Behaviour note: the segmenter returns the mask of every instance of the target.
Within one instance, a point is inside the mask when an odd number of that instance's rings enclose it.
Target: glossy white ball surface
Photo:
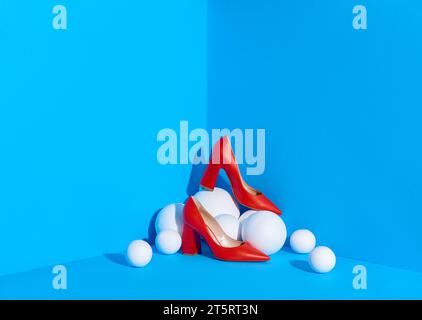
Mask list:
[[[161,209],[156,218],[155,225],[155,229],[157,234],[164,230],[172,230],[177,232],[182,236],[183,226],[183,212],[184,204],[180,203],[174,203],[176,204],[171,204]]]
[[[222,228],[224,232],[232,238],[238,240],[240,240],[240,228],[239,220],[234,217],[234,216],[227,214],[221,214],[223,215],[219,215],[215,218],[216,220]]]
[[[232,197],[226,190],[217,187],[212,191],[202,190],[196,193],[194,196],[210,214],[214,217],[224,214],[229,214],[233,216],[238,219],[240,215],[240,211]]]
[[[329,248],[325,246],[318,246],[310,253],[308,262],[310,266],[315,272],[320,273],[326,273],[331,271],[335,267],[336,261],[336,257],[333,251]]]
[[[293,232],[290,237],[290,246],[293,251],[300,254],[310,253],[315,247],[316,243],[316,239],[314,235],[310,230],[304,229],[300,229]]]
[[[240,215],[239,220],[240,228],[239,226],[240,232],[239,230],[240,236],[241,238],[242,236],[242,231],[244,224],[245,226],[245,221],[252,215],[258,211],[255,210],[249,210]]]
[[[151,260],[152,258],[152,249],[148,242],[147,242],[143,240],[133,240],[129,245],[127,251],[127,255],[126,257],[129,264],[136,267],[143,267],[147,265]]]
[[[155,241],[155,244],[158,251],[164,254],[173,254],[177,252],[180,248],[182,243],[182,241],[181,237],[179,233],[173,230],[163,230],[157,234]]]
[[[280,250],[286,241],[287,232],[285,224],[279,216],[272,212],[268,211],[258,211],[247,218],[242,229],[242,240],[250,243],[254,247],[268,255],[274,254]]]

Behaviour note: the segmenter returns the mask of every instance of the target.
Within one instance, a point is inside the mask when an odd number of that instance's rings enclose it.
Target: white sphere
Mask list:
[[[241,238],[240,235],[239,220],[234,217],[234,216],[227,214],[221,214],[223,215],[219,215],[215,218],[216,220],[222,228],[224,232],[232,238],[238,240]]]
[[[184,204],[180,203],[174,203],[176,204],[171,204],[161,209],[157,216],[155,223],[155,229],[157,234],[164,230],[172,230],[177,232],[182,236],[183,226],[183,214]]]
[[[180,248],[182,243],[182,241],[181,237],[179,233],[173,230],[163,230],[157,234],[155,241],[155,244],[158,251],[164,254],[173,254],[177,252]]]
[[[233,216],[238,219],[240,215],[240,211],[232,197],[226,190],[217,187],[212,191],[201,190],[194,195],[194,196],[210,214],[214,217],[223,214],[229,214]]]
[[[268,255],[274,254],[280,250],[284,244],[286,239],[287,233],[285,225],[281,218],[273,212],[267,211],[257,211],[246,220],[242,230],[242,237],[243,241],[249,242],[252,246]]]
[[[148,242],[147,242],[143,240],[133,240],[129,245],[127,251],[127,261],[132,265],[136,267],[143,267],[145,266],[151,261],[152,257],[152,249]]]
[[[308,253],[312,251],[315,247],[316,243],[316,239],[314,235],[310,230],[304,229],[299,229],[292,233],[290,237],[290,246],[293,251],[300,254]]]
[[[316,272],[321,273],[326,273],[331,271],[335,267],[336,261],[336,257],[333,251],[329,248],[325,246],[318,246],[310,253],[309,258],[309,264],[312,269]]]
[[[256,210],[249,210],[240,215],[239,220],[240,226],[239,228],[240,238],[242,238],[242,231],[244,224],[245,226],[245,221],[253,214],[257,212]]]

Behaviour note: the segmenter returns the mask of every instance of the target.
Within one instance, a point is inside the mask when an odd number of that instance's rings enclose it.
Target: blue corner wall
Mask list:
[[[421,93],[422,55],[422,3],[418,1],[338,1],[322,0],[304,1],[250,0],[234,1],[217,0],[208,2],[208,128],[266,128],[266,170],[264,175],[246,177],[250,184],[260,188],[284,208],[284,218],[290,231],[303,227],[309,228],[315,232],[319,243],[331,246],[340,255],[415,270],[422,271],[422,203],[421,199],[422,189],[422,97]],[[368,13],[368,30],[354,30],[352,8],[358,4],[366,5]]]
[[[54,1],[22,1],[0,1],[0,275],[122,250],[131,239],[148,236],[149,220],[155,211],[168,203],[185,200],[190,170],[189,166],[161,166],[156,159],[158,131],[167,127],[177,129],[181,120],[188,120],[192,127],[205,127],[206,79],[206,2],[191,0],[128,1],[111,2],[97,1],[60,1],[68,9],[68,30],[54,30],[52,26]]]
[[[78,2],[61,1],[68,7],[68,30],[59,32],[51,27],[53,1],[8,1],[0,1],[0,274],[12,273],[123,250],[129,241],[147,236],[150,219],[154,212],[168,203],[185,200],[187,184],[193,180],[190,166],[162,166],[156,161],[157,132],[166,127],[178,130],[179,120],[189,120],[189,127],[228,128],[266,128],[266,170],[264,175],[245,177],[250,184],[261,189],[282,208],[289,231],[304,226],[316,232],[320,244],[330,245],[339,255],[418,271],[422,270],[421,204],[422,182],[422,146],[420,77],[422,73],[421,14],[422,5],[417,1],[337,1],[215,0],[206,2],[193,0],[121,1],[117,4],[96,1]],[[368,8],[368,31],[352,29],[352,7],[358,3]]]

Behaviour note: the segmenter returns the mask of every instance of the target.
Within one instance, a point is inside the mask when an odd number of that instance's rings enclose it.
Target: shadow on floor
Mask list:
[[[128,267],[132,267],[127,261],[125,256],[124,254],[114,253],[108,253],[104,255],[109,261],[110,261],[117,264]]]
[[[307,272],[312,273],[314,273],[312,269],[309,266],[308,262],[304,260],[294,260],[290,262],[290,265],[297,269]]]

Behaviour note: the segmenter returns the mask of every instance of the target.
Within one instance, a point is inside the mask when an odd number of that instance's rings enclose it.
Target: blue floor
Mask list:
[[[215,260],[206,255],[186,256],[179,254],[165,256],[155,252],[152,262],[145,268],[132,268],[127,265],[123,256],[119,254],[110,254],[90,259],[66,263],[67,271],[67,290],[55,290],[52,286],[52,266],[22,273],[0,276],[0,299],[7,299],[413,299],[422,298],[422,273],[414,272],[338,257],[336,268],[329,274],[316,274],[308,269],[305,256],[295,254],[286,249],[272,256],[270,262],[260,263],[232,263]],[[355,290],[352,285],[354,275],[351,269],[359,263],[367,267],[367,290]]]

